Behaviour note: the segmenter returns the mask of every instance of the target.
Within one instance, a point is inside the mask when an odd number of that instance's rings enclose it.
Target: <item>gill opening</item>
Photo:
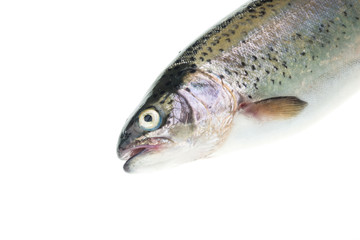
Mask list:
[[[238,101],[236,96],[232,90],[230,86],[227,82],[225,82],[221,79],[220,78],[208,73],[201,71],[201,73],[209,77],[209,79],[222,87],[227,93],[230,97],[232,104],[232,109],[231,111],[233,115],[237,112],[237,107],[238,109],[237,103]]]

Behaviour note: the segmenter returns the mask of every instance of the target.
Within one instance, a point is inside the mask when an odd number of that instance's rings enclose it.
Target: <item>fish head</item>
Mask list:
[[[174,166],[190,161],[205,157],[211,153],[219,143],[227,128],[221,125],[227,124],[225,119],[229,119],[229,112],[226,100],[228,97],[222,90],[221,86],[208,78],[208,76],[200,72],[192,70],[189,70],[175,76],[172,74],[165,74],[157,81],[148,93],[139,107],[126,123],[121,133],[118,144],[117,151],[119,158],[126,161],[123,169],[127,172],[137,172],[150,171],[162,168]]]

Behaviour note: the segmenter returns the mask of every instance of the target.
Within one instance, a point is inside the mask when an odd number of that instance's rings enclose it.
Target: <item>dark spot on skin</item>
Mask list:
[[[307,53],[304,52],[300,53],[300,55],[305,56],[306,54]]]
[[[282,66],[286,68],[287,70],[288,66],[287,68],[287,62],[285,60],[282,64]]]
[[[203,57],[204,56],[207,56],[209,54],[205,52],[202,52]]]
[[[230,43],[232,41],[230,40],[232,39],[228,38],[225,40]]]
[[[343,13],[346,18],[348,15],[346,11],[343,12]]]
[[[198,58],[202,61],[204,61],[204,58],[202,57]]]
[[[226,74],[228,75],[232,75],[232,73],[226,68],[224,69]]]
[[[241,62],[241,64],[244,68],[246,66],[245,62]]]
[[[278,67],[274,66],[274,68],[277,72],[279,70]]]
[[[284,71],[283,73],[283,77],[287,76],[286,75]]]
[[[315,56],[312,56],[312,60],[315,60]]]
[[[343,32],[341,33],[345,35],[346,33],[347,32]]]
[[[289,75],[289,79],[292,79],[292,77],[293,76]]]
[[[252,96],[250,95],[248,95],[248,98],[252,99]]]
[[[218,76],[221,78],[219,79],[223,79],[226,78],[222,75]]]
[[[253,71],[256,70],[256,67],[253,65],[251,66]]]
[[[261,80],[257,77],[256,80],[258,82]]]
[[[181,77],[183,75],[183,71],[180,71],[176,73],[177,77]]]
[[[190,89],[188,88],[184,89],[188,92],[190,92]]]
[[[265,70],[266,73],[269,74],[270,74],[270,71],[269,70]]]
[[[224,49],[219,49],[220,52],[224,52]]]
[[[301,39],[302,35],[298,33],[295,34]]]
[[[211,54],[213,51],[211,47],[208,47],[207,49]]]
[[[279,81],[279,85],[282,85],[282,83],[283,82]]]
[[[235,31],[233,30],[232,30],[229,32],[233,35],[235,35]]]
[[[192,69],[188,71],[191,73],[195,73],[196,71],[196,69]]]
[[[165,100],[163,100],[159,103],[162,104],[166,103],[165,102]]]
[[[275,81],[275,80],[271,79],[271,80],[274,85]]]
[[[252,57],[255,62],[257,59],[257,57],[253,55]]]
[[[274,51],[273,47],[269,47],[270,51],[274,52],[272,51]]]
[[[247,85],[244,83],[242,83],[245,88],[247,88]]]
[[[188,60],[192,61],[196,61],[196,58],[194,57],[192,57]]]
[[[196,64],[192,64],[191,67],[192,68],[197,68],[197,65]]]
[[[173,100],[170,100],[168,103],[170,106],[173,102]]]
[[[125,131],[121,134],[120,138],[122,139],[126,139],[130,137],[132,135],[130,134],[132,133]]]
[[[241,86],[239,82],[240,81],[236,81],[238,87],[241,88]]]
[[[347,28],[345,24],[342,24],[342,27]]]
[[[255,82],[254,85],[255,89],[259,90],[258,89],[257,84]]]
[[[245,70],[244,72],[245,76],[248,76],[248,72]]]

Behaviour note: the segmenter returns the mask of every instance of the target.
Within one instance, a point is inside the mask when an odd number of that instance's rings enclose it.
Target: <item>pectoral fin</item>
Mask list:
[[[307,106],[307,102],[302,101],[296,97],[293,97],[279,97],[271,98],[263,100],[257,102],[247,103],[243,103],[240,107],[244,112],[245,114],[250,115],[258,119],[263,120],[275,120],[288,119],[296,116]]]

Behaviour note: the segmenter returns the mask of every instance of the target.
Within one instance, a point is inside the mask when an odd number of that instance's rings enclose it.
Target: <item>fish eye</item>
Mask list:
[[[152,108],[150,108],[143,111],[139,114],[139,124],[141,128],[147,131],[151,131],[155,130],[160,127],[161,121],[161,117],[159,113],[159,112]]]

